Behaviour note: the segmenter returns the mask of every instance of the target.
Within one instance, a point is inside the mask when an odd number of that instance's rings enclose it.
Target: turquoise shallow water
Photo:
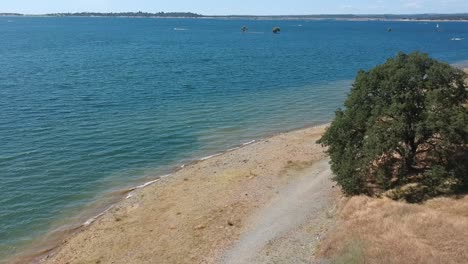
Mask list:
[[[112,202],[109,194],[168,172],[175,166],[272,133],[330,121],[336,108],[341,105],[357,70],[368,69],[400,51],[420,50],[451,63],[468,60],[468,23],[441,23],[442,32],[436,32],[435,23],[379,22],[200,20],[180,19],[61,18],[30,18],[0,17],[0,214],[0,259],[17,251],[51,230],[87,216],[81,212],[96,200],[102,201],[94,209]],[[281,25],[282,34],[271,34],[271,27]],[[239,28],[245,24],[251,29],[249,34],[241,34]],[[454,37],[467,39],[452,42]],[[385,30],[389,27],[394,28],[390,34]]]

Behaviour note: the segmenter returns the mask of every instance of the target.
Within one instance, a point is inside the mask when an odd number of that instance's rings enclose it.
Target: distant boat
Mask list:
[[[175,31],[185,31],[188,29],[184,28],[174,28]]]
[[[456,38],[451,38],[452,41],[460,41],[464,39],[465,38],[458,38],[454,37]]]
[[[439,29],[440,27],[439,23],[438,25],[437,23],[436,28]]]

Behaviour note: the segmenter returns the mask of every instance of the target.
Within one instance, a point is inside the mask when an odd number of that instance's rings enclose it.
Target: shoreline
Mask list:
[[[371,21],[378,22],[378,21],[385,22],[436,22],[440,23],[449,22],[460,22],[467,23],[468,19],[415,19],[393,18],[375,18],[371,17],[367,18],[366,17],[348,18],[326,17],[311,17],[289,16],[212,16],[190,17],[180,17],[176,16],[172,17],[144,16],[97,16],[99,15],[91,16],[75,16],[71,15],[67,16],[51,15],[38,15],[25,14],[21,15],[0,15],[0,17],[15,17],[19,18],[23,17],[30,18],[68,18],[66,17],[75,18],[128,18],[145,19],[143,18],[152,19],[210,19],[217,20],[215,19],[224,20],[249,20],[272,21],[338,21],[361,22]]]
[[[113,209],[117,205],[128,199],[132,198],[141,190],[159,182],[165,178],[171,176],[181,170],[189,166],[221,156],[259,142],[273,137],[292,132],[308,129],[313,129],[326,127],[329,123],[315,124],[310,124],[295,128],[279,132],[269,133],[265,134],[247,142],[235,145],[232,147],[222,151],[199,158],[195,158],[187,163],[182,163],[172,168],[169,174],[154,176],[154,179],[147,181],[143,181],[139,184],[128,188],[117,190],[114,195],[119,196],[108,206],[105,209],[97,211],[95,215],[81,222],[75,223],[67,223],[68,228],[64,230],[63,229],[58,232],[63,233],[58,236],[57,243],[52,243],[53,247],[44,248],[37,250],[27,250],[31,247],[27,247],[18,254],[9,257],[4,261],[15,260],[16,256],[25,257],[31,260],[30,256],[34,256],[32,259],[36,260],[54,251],[59,247],[60,241],[74,236],[77,232],[81,232],[81,228],[86,228],[105,215],[109,211]],[[464,64],[461,69],[468,73],[468,64]],[[49,232],[40,237],[50,235],[50,232]],[[451,65],[456,65],[459,63],[452,63]],[[57,238],[52,236],[52,240]],[[53,230],[61,229],[60,227]],[[4,263],[1,259],[0,263]],[[23,255],[24,251],[27,254]]]
[[[168,174],[154,176],[151,180],[142,181],[135,186],[113,191],[111,195],[115,195],[117,199],[113,199],[111,203],[104,207],[100,206],[101,210],[94,211],[95,214],[81,222],[69,223],[65,223],[68,227],[64,230],[60,225],[52,231],[59,230],[57,236],[53,236],[49,239],[45,239],[45,243],[52,241],[51,247],[43,248],[37,248],[37,250],[30,250],[30,245],[20,250],[19,254],[10,255],[6,260],[0,260],[0,264],[4,261],[14,260],[18,258],[22,259],[27,258],[35,261],[58,249],[62,240],[74,236],[78,232],[82,232],[81,229],[86,228],[102,217],[116,206],[126,200],[134,197],[141,190],[159,182],[165,178],[171,176],[181,170],[189,166],[221,156],[259,142],[273,137],[292,132],[309,129],[314,129],[326,127],[330,124],[328,123],[320,123],[318,124],[309,124],[299,127],[279,132],[268,133],[262,136],[257,137],[247,142],[235,145],[232,147],[222,151],[199,158],[194,158],[186,163],[181,163],[172,167],[172,168]],[[468,64],[462,64],[461,69],[468,73]],[[48,231],[45,235],[41,235],[38,240],[52,234]],[[456,67],[459,63],[452,63]]]
[[[310,124],[296,128],[264,135],[244,143],[236,145],[234,147],[200,158],[196,158],[187,163],[174,166],[170,173],[165,175],[156,176],[151,180],[142,182],[135,186],[117,191],[119,197],[103,210],[97,212],[95,215],[80,223],[67,223],[68,229],[63,229],[60,227],[53,230],[59,230],[57,236],[50,232],[44,235],[45,239],[42,241],[45,246],[39,247],[27,247],[18,254],[9,257],[4,261],[18,263],[26,261],[36,263],[43,262],[45,257],[55,253],[61,249],[63,242],[85,231],[97,221],[101,219],[117,207],[124,203],[128,200],[133,198],[149,187],[161,184],[164,180],[172,178],[176,174],[191,166],[196,166],[201,163],[208,162],[213,159],[225,156],[232,152],[242,150],[257,143],[268,141],[270,139],[291,133],[295,133],[306,130],[322,130],[330,124],[328,123]]]

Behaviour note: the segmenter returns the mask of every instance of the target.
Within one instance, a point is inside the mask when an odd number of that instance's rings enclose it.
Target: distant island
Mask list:
[[[114,12],[108,13],[90,12],[68,13],[56,13],[46,14],[46,16],[69,17],[125,17],[161,17],[159,18],[170,17],[193,18],[203,17],[202,15],[194,13],[188,12],[161,12],[155,13],[143,12],[124,12],[112,13]]]
[[[355,15],[351,14],[337,14],[329,15],[325,14],[321,15],[272,15],[268,16],[248,15],[203,15],[190,12],[156,12],[158,13],[144,12],[112,12],[108,13],[92,12],[64,13],[54,13],[38,15],[31,15],[16,13],[0,13],[0,16],[37,16],[60,17],[126,17],[159,18],[203,18],[234,19],[275,20],[354,20],[358,21],[373,20],[381,20],[385,21],[389,20],[406,21],[468,21],[468,13],[452,14],[408,14],[404,15],[384,14]]]
[[[0,16],[23,16],[23,14],[17,13],[0,13]]]
[[[199,14],[188,12],[156,12],[158,13],[143,12],[112,12],[108,13],[92,12],[87,12],[65,13],[54,13],[33,15],[16,13],[0,13],[0,16],[37,16],[60,17],[140,17],[161,18],[166,18],[170,17],[172,18],[176,17],[183,18],[192,18],[205,17]]]

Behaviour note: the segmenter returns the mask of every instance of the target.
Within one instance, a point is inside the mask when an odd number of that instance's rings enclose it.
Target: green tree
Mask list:
[[[357,76],[343,109],[338,109],[334,120],[326,132],[318,142],[328,147],[327,151],[331,159],[331,167],[335,175],[335,179],[347,194],[358,194],[377,195],[387,190],[415,184],[424,188],[425,195],[433,195],[467,185],[468,181],[468,112],[467,107],[468,95],[465,83],[466,74],[460,70],[430,58],[427,54],[419,53],[406,54],[401,53],[385,63],[369,71],[360,71]]]

